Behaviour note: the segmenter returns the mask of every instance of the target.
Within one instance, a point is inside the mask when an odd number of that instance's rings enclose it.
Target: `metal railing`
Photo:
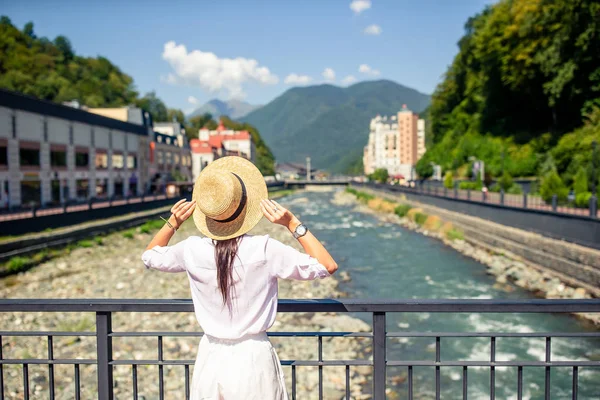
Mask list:
[[[527,193],[517,194],[506,193],[502,191],[498,192],[459,189],[457,184],[452,190],[441,185],[433,185],[425,183],[412,187],[393,185],[388,185],[400,191],[414,192],[427,195],[473,202],[484,203],[500,206],[525,209],[531,209],[553,213],[575,215],[586,217],[596,218],[598,209],[595,202],[590,199],[589,204],[585,207],[577,207],[574,200],[559,201],[558,196],[554,195],[549,203],[547,202],[539,195]]]
[[[600,299],[569,300],[404,300],[400,301],[326,300],[279,300],[279,312],[344,313],[352,312],[372,314],[372,332],[269,332],[270,337],[316,337],[318,341],[318,360],[281,360],[282,364],[292,368],[291,398],[296,399],[297,367],[317,366],[319,374],[318,398],[323,399],[323,367],[340,366],[345,367],[345,398],[350,399],[350,368],[364,365],[372,367],[372,393],[375,400],[386,399],[386,367],[407,367],[407,396],[410,400],[419,389],[413,387],[413,371],[415,367],[435,367],[435,397],[441,399],[440,369],[447,367],[462,367],[462,398],[467,400],[469,367],[489,367],[490,399],[495,399],[495,369],[499,367],[516,367],[518,371],[516,386],[518,400],[523,398],[523,367],[543,367],[545,371],[545,399],[551,399],[551,367],[568,367],[572,369],[572,399],[578,399],[578,371],[580,367],[600,367],[600,361],[552,361],[551,356],[552,338],[573,338],[577,337],[600,338],[600,332],[548,332],[544,333],[480,332],[395,332],[387,331],[386,314],[391,313],[549,313],[600,312]],[[22,365],[24,399],[30,399],[29,365],[48,365],[49,399],[55,399],[55,365],[73,365],[75,399],[81,398],[80,365],[96,364],[98,399],[103,400],[113,399],[114,384],[113,369],[119,366],[131,366],[133,399],[138,399],[138,368],[141,364],[158,366],[159,399],[164,399],[164,366],[183,366],[186,400],[190,395],[189,365],[194,365],[194,360],[168,359],[163,358],[163,339],[168,337],[201,336],[201,332],[126,332],[113,329],[113,314],[131,312],[142,313],[193,312],[192,300],[92,299],[61,300],[47,299],[0,299],[0,312],[95,313],[95,331],[72,332],[56,331],[0,331],[0,399],[5,400],[4,366],[13,364]],[[496,361],[496,338],[519,338],[545,338],[545,361]],[[323,360],[323,337],[359,337],[372,339],[371,358],[364,360]],[[442,338],[490,338],[490,358],[485,361],[441,360]],[[425,337],[435,339],[435,360],[406,361],[388,359],[387,340],[401,337]],[[28,336],[45,337],[47,342],[47,358],[2,358],[3,337]],[[120,337],[153,337],[157,339],[157,359],[115,359],[113,352],[113,339]],[[66,359],[54,357],[54,337],[96,337],[96,358]]]

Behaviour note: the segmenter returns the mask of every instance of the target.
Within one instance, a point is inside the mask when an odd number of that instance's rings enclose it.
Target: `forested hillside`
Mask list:
[[[155,122],[176,120],[184,125],[189,138],[197,137],[198,129],[204,126],[217,126],[211,115],[204,115],[188,121],[181,110],[168,108],[154,92],[147,93],[141,98],[135,88],[133,78],[123,72],[106,57],[84,57],[77,55],[68,38],[59,35],[53,40],[35,35],[33,22],[27,23],[22,30],[14,26],[8,17],[2,16],[0,20],[0,87],[55,102],[62,102],[75,100],[88,107],[116,107],[134,105],[148,111]],[[228,124],[237,126],[250,131],[255,142],[258,154],[257,165],[264,174],[272,174],[274,169],[274,159],[269,149],[263,141],[257,129],[248,124],[239,124],[227,119]]]
[[[469,157],[475,157],[486,161],[486,170],[494,177],[500,176],[503,165],[509,175],[523,177],[543,177],[557,173],[567,187],[572,187],[576,173],[587,178],[586,186],[592,180],[592,141],[600,141],[600,3],[592,0],[551,1],[535,0],[502,0],[467,21],[464,35],[458,43],[458,53],[432,97],[429,118],[431,125],[429,141],[433,144],[418,165],[418,172],[425,176],[429,174],[431,161],[442,165],[444,170],[451,170],[457,176],[469,176]]]

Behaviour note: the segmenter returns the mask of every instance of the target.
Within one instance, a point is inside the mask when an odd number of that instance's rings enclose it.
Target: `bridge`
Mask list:
[[[391,313],[432,313],[436,315],[447,313],[553,313],[600,312],[600,299],[570,300],[484,300],[476,299],[379,301],[371,300],[279,300],[279,312],[334,313],[358,312],[371,314],[371,332],[269,332],[270,337],[294,338],[311,337],[316,338],[317,360],[281,360],[282,365],[291,368],[291,399],[297,399],[297,380],[304,366],[317,366],[319,374],[318,397],[323,399],[323,369],[336,366],[345,368],[340,378],[345,384],[345,398],[350,399],[350,369],[362,366],[371,367],[372,375],[370,391],[375,400],[385,400],[388,387],[386,376],[388,367],[404,368],[407,374],[406,393],[408,399],[413,399],[422,389],[415,385],[413,374],[416,367],[435,367],[435,398],[440,400],[442,385],[440,372],[444,367],[462,367],[462,393],[455,393],[455,398],[467,399],[469,390],[469,368],[489,368],[489,399],[496,399],[496,368],[505,367],[517,369],[517,377],[514,385],[518,399],[522,399],[525,382],[523,376],[523,368],[544,368],[544,399],[550,400],[552,371],[558,368],[571,370],[572,378],[571,399],[577,399],[581,387],[578,379],[580,368],[600,368],[600,361],[552,360],[552,340],[574,340],[578,338],[600,338],[600,332],[417,332],[395,331],[386,322],[386,316]],[[71,365],[74,372],[73,388],[76,400],[81,398],[81,383],[80,365],[95,365],[97,374],[95,378],[98,400],[110,400],[114,398],[115,381],[113,376],[114,368],[129,367],[132,379],[130,391],[134,399],[138,399],[138,371],[141,366],[158,366],[157,375],[159,398],[165,399],[165,367],[179,368],[180,383],[184,388],[186,400],[190,398],[190,366],[194,365],[194,360],[165,359],[163,349],[165,338],[186,336],[200,337],[203,333],[178,331],[144,332],[121,331],[113,325],[113,316],[118,313],[150,313],[193,312],[192,300],[92,299],[0,299],[0,313],[30,313],[37,312],[58,314],[71,313],[95,313],[95,329],[78,331],[20,331],[17,326],[3,326],[0,332],[0,399],[4,399],[18,388],[8,386],[4,369],[6,365],[16,365],[21,367],[22,383],[18,389],[23,391],[25,400],[31,398],[29,367],[42,365],[48,368],[48,392],[50,400],[56,397],[56,366]],[[496,342],[498,338],[512,338],[516,340],[539,338],[545,340],[545,356],[543,360],[533,361],[520,359],[508,361],[497,361]],[[323,338],[365,338],[371,341],[370,357],[366,359],[328,360],[323,357]],[[489,356],[481,360],[445,360],[441,356],[444,343],[454,338],[488,338],[490,345]],[[391,359],[387,350],[389,340],[409,337],[426,338],[435,344],[434,359],[414,360]],[[96,358],[56,358],[53,339],[58,337],[91,338],[95,340]],[[2,351],[10,352],[11,342],[5,339],[13,337],[45,337],[47,358],[5,358]],[[156,359],[123,359],[117,356],[118,341],[125,338],[156,338]]]

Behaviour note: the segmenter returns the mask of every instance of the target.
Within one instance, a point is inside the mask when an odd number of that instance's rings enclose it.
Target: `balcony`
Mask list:
[[[406,372],[406,398],[411,399],[422,390],[416,386],[413,377],[415,368],[430,367],[435,369],[435,399],[441,399],[441,368],[461,367],[462,392],[453,394],[453,398],[466,398],[469,391],[469,368],[489,368],[489,399],[496,399],[496,368],[514,368],[517,373],[515,385],[518,400],[523,398],[523,368],[541,368],[545,371],[544,382],[545,399],[551,399],[551,372],[559,367],[562,371],[569,369],[572,375],[571,399],[576,399],[581,388],[578,378],[580,368],[593,368],[598,371],[600,361],[552,360],[552,339],[571,340],[578,338],[600,339],[600,332],[542,332],[530,333],[508,332],[389,332],[385,317],[390,313],[430,313],[436,316],[445,313],[555,313],[600,312],[600,299],[573,300],[416,300],[394,301],[330,300],[279,300],[279,313],[369,313],[372,318],[372,332],[269,332],[270,336],[291,340],[302,337],[316,337],[317,360],[282,360],[282,364],[291,370],[290,398],[297,399],[297,376],[302,373],[302,367],[311,366],[319,368],[318,398],[323,399],[323,368],[336,367],[346,371],[340,379],[345,382],[345,399],[351,398],[350,375],[351,368],[366,366],[372,368],[369,393],[376,400],[385,400],[388,387],[386,376],[388,368],[403,368]],[[95,383],[99,400],[114,399],[115,380],[113,374],[115,368],[129,368],[131,376],[131,391],[134,399],[138,399],[138,374],[141,366],[157,366],[158,398],[165,399],[165,367],[181,368],[179,376],[187,400],[189,396],[190,366],[194,364],[194,359],[167,359],[164,355],[164,340],[173,337],[199,337],[203,333],[176,331],[144,332],[121,331],[113,328],[113,315],[120,313],[193,313],[192,300],[98,299],[1,299],[0,313],[75,313],[81,317],[82,313],[95,313],[95,330],[65,331],[32,331],[0,330],[0,400],[12,397],[11,393],[22,392],[24,400],[31,397],[29,370],[31,366],[47,366],[49,399],[55,399],[55,379],[58,366],[73,366],[73,392],[76,399],[81,399],[81,365],[93,365],[96,369]],[[500,361],[496,359],[496,341],[499,337],[516,339],[539,338],[545,341],[545,359],[541,361],[518,360]],[[442,360],[443,342],[454,338],[489,339],[489,356],[484,360],[473,361],[459,360]],[[323,356],[323,338],[364,338],[370,342],[368,359],[326,360]],[[405,337],[424,338],[433,342],[436,350],[429,360],[391,360],[387,346],[392,339]],[[156,339],[156,359],[121,359],[113,349],[113,342],[121,338]],[[95,358],[60,358],[53,356],[58,350],[54,343],[55,337],[89,338],[95,342]],[[5,339],[12,337],[36,337],[46,342],[41,351],[47,352],[47,358],[3,358],[3,351],[10,351],[10,344]],[[21,369],[22,381],[19,388],[7,387],[12,382],[5,381],[5,368],[15,365]]]

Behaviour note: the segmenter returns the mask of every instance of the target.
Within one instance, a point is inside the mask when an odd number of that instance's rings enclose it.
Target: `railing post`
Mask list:
[[[595,218],[597,215],[597,199],[595,194],[591,194],[593,195],[590,198],[589,209],[590,213],[590,217]]]
[[[386,316],[385,312],[374,312],[373,315],[373,390],[373,400],[385,400],[386,396],[385,389],[386,391]]]
[[[527,192],[524,192],[523,195],[523,208],[525,208],[525,210],[528,206],[528,201],[527,201],[528,199]]]
[[[555,193],[552,197],[552,211],[556,212],[557,210],[557,196]]]
[[[454,183],[454,198],[458,198],[458,183]]]
[[[505,195],[503,187],[500,191],[500,204],[503,205],[504,205],[504,201]]]
[[[447,188],[448,187],[444,186],[443,196],[446,197],[448,197]]]
[[[467,189],[467,200],[471,200],[471,189]]]
[[[112,339],[109,335],[112,331],[112,327],[111,312],[96,312],[97,356],[98,395],[98,400],[113,400],[113,370],[111,365],[109,364],[112,360]]]

